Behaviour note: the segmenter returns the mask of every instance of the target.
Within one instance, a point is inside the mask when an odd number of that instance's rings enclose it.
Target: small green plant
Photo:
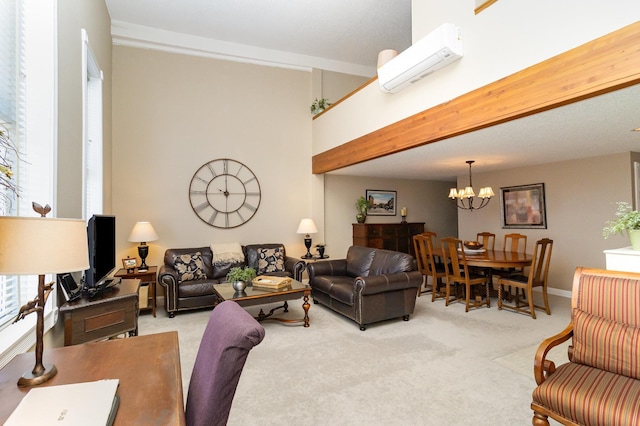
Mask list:
[[[633,210],[630,204],[626,202],[617,202],[616,220],[607,221],[602,234],[605,239],[614,234],[623,234],[626,230],[627,234],[632,230],[640,230],[640,212]]]
[[[369,203],[368,199],[363,196],[360,196],[357,200],[355,204],[357,211],[361,214],[366,215],[368,210],[370,206],[370,201]]]
[[[323,98],[319,99],[315,98],[315,99],[311,106],[310,105],[310,110],[313,115],[318,114],[322,112],[330,106],[333,105],[327,100],[329,99]]]
[[[244,281],[249,282],[253,280],[256,276],[256,272],[255,269],[248,267],[232,267],[229,271],[226,277],[227,281],[230,282]]]

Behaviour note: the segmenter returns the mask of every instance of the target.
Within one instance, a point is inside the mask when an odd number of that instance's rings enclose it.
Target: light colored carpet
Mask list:
[[[363,333],[355,323],[319,305],[312,304],[310,311],[311,327],[293,326],[274,321],[263,321],[266,332],[264,341],[251,351],[239,383],[229,421],[230,425],[274,425],[279,424],[318,425],[531,425],[531,393],[535,385],[533,374],[533,358],[538,345],[543,339],[559,332],[570,322],[570,299],[550,295],[552,316],[539,312],[537,321],[516,312],[498,311],[495,298],[491,308],[481,308],[465,313],[463,304],[453,304],[446,308],[442,299],[432,303],[428,294],[418,298],[414,314],[407,323],[399,319],[371,325]],[[148,314],[141,315],[139,325],[140,335],[178,329],[185,399],[194,360],[210,311],[181,312],[170,320],[161,306],[156,319]],[[292,301],[287,317],[302,317],[301,301]],[[566,347],[553,349],[555,364],[566,363]],[[252,307],[247,310],[255,315],[260,307]]]

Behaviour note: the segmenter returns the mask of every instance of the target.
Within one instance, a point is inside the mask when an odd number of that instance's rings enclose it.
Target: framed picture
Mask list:
[[[547,229],[545,201],[544,183],[537,184],[507,187],[501,188],[500,192],[501,204],[501,208],[502,228],[541,229]]]
[[[376,216],[396,216],[396,201],[397,195],[396,191],[378,190],[366,190],[366,197],[369,202],[370,206],[367,211],[367,215]]]
[[[125,258],[127,259],[122,259],[123,265],[124,268],[128,270],[132,270],[136,268],[137,266],[137,258]]]

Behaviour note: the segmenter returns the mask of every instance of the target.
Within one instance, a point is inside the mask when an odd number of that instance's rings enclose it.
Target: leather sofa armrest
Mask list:
[[[166,287],[169,286],[173,286],[177,285],[178,281],[178,274],[172,266],[166,264],[161,266],[158,275],[158,279],[162,285]]]
[[[304,271],[306,263],[300,259],[291,257],[285,256],[284,260],[285,266],[285,270],[292,274],[293,279],[300,281],[302,280],[302,275]]]
[[[377,275],[362,277],[357,277],[354,283],[354,291],[363,295],[382,293],[390,291],[407,289],[412,288],[419,288],[423,280],[422,274],[418,271],[412,271],[410,272],[403,272],[392,274]]]
[[[347,263],[346,259],[337,259],[335,260],[326,260],[324,261],[310,262],[306,264],[310,282],[311,282],[315,276],[347,276]]]
[[[160,267],[158,277],[158,281],[165,289],[165,310],[169,313],[175,312],[177,309],[178,279],[178,275],[174,268],[170,265],[165,264]]]

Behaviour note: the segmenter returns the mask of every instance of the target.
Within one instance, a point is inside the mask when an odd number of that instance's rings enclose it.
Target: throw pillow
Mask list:
[[[577,309],[574,312],[573,361],[625,376],[640,379],[640,328],[623,324],[581,311]]]
[[[284,263],[284,257],[282,248],[278,247],[277,248],[269,249],[262,248],[257,250],[258,256],[258,275],[268,274],[274,272],[280,272],[285,270]]]
[[[173,260],[174,268],[178,275],[178,281],[180,282],[193,280],[206,279],[206,275],[204,271],[201,252],[195,252],[197,253],[192,253],[180,255],[174,255]]]

